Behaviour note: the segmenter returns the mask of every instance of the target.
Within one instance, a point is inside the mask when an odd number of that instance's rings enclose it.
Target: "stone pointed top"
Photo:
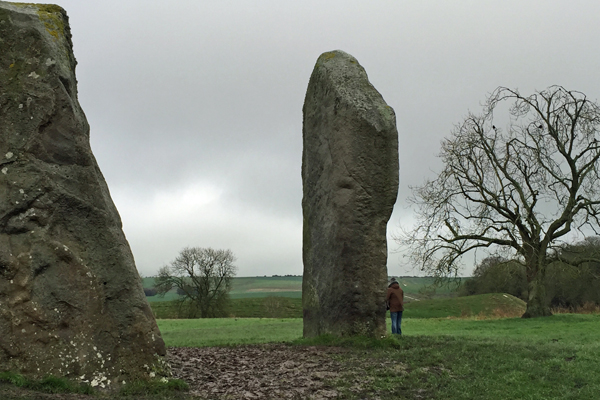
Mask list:
[[[321,54],[316,63],[312,73],[305,103],[310,100],[308,95],[314,95],[314,91],[310,91],[310,86],[319,86],[334,91],[338,103],[343,103],[348,107],[354,109],[356,115],[366,119],[381,130],[390,129],[395,129],[395,115],[393,109],[389,107],[381,95],[369,81],[367,73],[355,57],[341,50],[335,50]]]

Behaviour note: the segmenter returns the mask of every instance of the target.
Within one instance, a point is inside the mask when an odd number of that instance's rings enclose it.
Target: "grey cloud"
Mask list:
[[[469,110],[478,111],[485,95],[501,84],[527,92],[556,84],[583,91],[595,100],[600,96],[600,81],[594,78],[600,66],[600,57],[593,51],[600,29],[596,20],[600,5],[589,0],[573,4],[561,1],[413,2],[314,1],[284,2],[273,0],[250,2],[181,0],[176,3],[129,0],[85,1],[65,0],[60,3],[70,16],[77,67],[80,100],[91,124],[91,145],[111,190],[142,273],[152,274],[186,245],[227,247],[238,253],[239,274],[299,273],[301,269],[301,156],[302,102],[314,63],[321,52],[340,48],[356,57],[365,68],[372,83],[396,111],[400,141],[400,195],[389,228],[393,233],[401,222],[410,220],[411,210],[405,208],[410,185],[417,185],[441,166],[436,156],[440,141]],[[184,192],[191,187],[214,187],[220,194],[215,204],[203,205],[186,215],[187,202],[172,193],[197,193],[201,201],[202,190]],[[397,254],[390,255],[389,272],[397,275],[407,271]],[[160,199],[170,199],[172,206],[164,205]]]

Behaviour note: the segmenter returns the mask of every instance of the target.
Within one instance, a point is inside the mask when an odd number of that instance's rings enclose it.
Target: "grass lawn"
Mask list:
[[[225,346],[247,344],[292,341],[302,336],[302,319],[238,318],[223,318],[221,319],[191,319],[157,320],[161,332],[167,346],[180,347],[194,347]]]
[[[441,319],[407,318],[403,321],[403,337],[377,341],[329,338],[299,339],[302,334],[302,319],[243,319],[159,320],[158,324],[168,346],[214,346],[287,341],[300,345],[327,345],[350,346],[351,352],[339,355],[346,362],[355,364],[363,383],[360,390],[353,386],[356,376],[349,376],[330,383],[345,394],[345,398],[424,399],[598,399],[600,391],[600,315],[559,314],[548,318],[526,319],[515,318],[479,320],[475,318],[461,319]],[[364,358],[398,361],[394,368],[373,367],[363,368]]]

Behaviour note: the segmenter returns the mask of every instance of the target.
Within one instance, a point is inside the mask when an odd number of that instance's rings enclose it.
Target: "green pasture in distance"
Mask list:
[[[254,298],[277,297],[284,297],[301,299],[302,295],[301,291],[288,291],[290,292],[282,291],[275,292],[230,292],[230,299]]]
[[[476,316],[481,314],[487,316],[520,316],[525,312],[526,304],[525,302],[511,295],[507,294],[492,293],[488,294],[460,297],[442,298],[426,300],[414,301],[405,304],[404,318],[436,318]]]
[[[166,302],[178,299],[179,295],[174,291],[172,291],[167,293],[163,296],[156,295],[154,296],[145,296],[149,303],[150,302]]]
[[[270,296],[268,297],[235,298],[230,300],[229,317],[246,318],[302,318],[302,302],[300,298]],[[172,301],[156,302],[150,302],[150,305],[156,318],[161,319],[174,319],[187,316],[184,314],[180,315],[177,302]]]
[[[405,294],[421,294],[426,293],[433,296],[438,295],[451,295],[455,293],[459,283],[469,278],[460,278],[452,279],[440,286],[435,286],[435,278],[429,277],[397,277],[401,287],[404,290]]]
[[[404,318],[437,318],[479,316],[521,316],[525,310],[525,302],[510,295],[500,294],[484,294],[475,296],[442,298],[429,300],[415,301],[405,304]],[[274,296],[267,297],[247,297],[231,299],[229,313],[231,317],[246,318],[302,318],[302,298]],[[156,318],[171,319],[179,317],[177,303],[156,301],[150,303]],[[147,298],[152,300],[157,296]]]
[[[302,276],[278,276],[276,277],[235,277],[233,280],[232,292],[248,292],[264,290],[298,291],[302,290]]]
[[[281,297],[302,298],[302,276],[280,276],[272,277],[235,277],[230,295],[231,299],[248,298],[255,298],[275,296]],[[406,302],[410,302],[415,300],[430,297],[434,298],[441,297],[448,297],[456,295],[456,280],[440,287],[431,286],[435,283],[435,278],[419,277],[409,277],[407,278],[398,278],[406,295]],[[164,297],[154,296],[147,297],[152,302],[168,301],[178,298],[174,289]],[[143,284],[145,288],[149,288],[153,287],[155,278],[151,277],[147,277],[143,279]]]
[[[154,285],[155,277],[146,277],[142,278],[142,283],[144,288],[150,288],[154,287]]]

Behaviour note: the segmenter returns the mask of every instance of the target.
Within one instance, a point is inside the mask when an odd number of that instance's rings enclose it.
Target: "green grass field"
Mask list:
[[[329,383],[344,394],[344,398],[419,399],[540,399],[597,399],[600,392],[600,375],[597,370],[600,357],[600,315],[561,314],[546,318],[530,319],[515,318],[482,320],[475,319],[408,318],[403,320],[403,337],[378,340],[322,338],[302,340],[302,319],[215,319],[193,320],[158,320],[159,325],[167,346],[232,346],[244,344],[275,342],[289,342],[295,345],[334,345],[348,347],[349,351],[338,356],[345,362],[355,364],[364,386],[357,392],[352,386],[356,377],[347,377]],[[377,360],[394,361],[394,367],[375,367]]]
[[[525,311],[525,304],[520,300],[508,295],[496,294],[484,294],[475,296],[414,302],[406,305],[403,320],[403,327],[407,328],[407,335],[435,335],[446,334],[454,336],[484,336],[488,333],[503,332],[505,337],[512,333],[516,335],[526,335],[541,328],[535,326],[532,321],[546,321],[542,319],[523,320],[519,318],[497,319],[499,309],[519,315]],[[282,302],[281,306],[298,307],[293,311],[298,317],[260,318],[250,315],[246,317],[213,319],[158,319],[159,327],[168,346],[191,346],[195,347],[290,341],[302,336],[301,304],[298,299],[280,298],[271,298]],[[266,299],[244,299],[248,306],[247,312],[256,312],[264,317],[264,311],[259,307]],[[485,327],[497,324],[507,327],[502,329],[495,327],[491,330]],[[524,333],[519,331],[516,326],[525,327]],[[484,327],[479,331],[474,327]],[[510,326],[505,321],[512,321]],[[553,321],[563,317],[557,316]],[[472,322],[484,322],[479,324]]]

